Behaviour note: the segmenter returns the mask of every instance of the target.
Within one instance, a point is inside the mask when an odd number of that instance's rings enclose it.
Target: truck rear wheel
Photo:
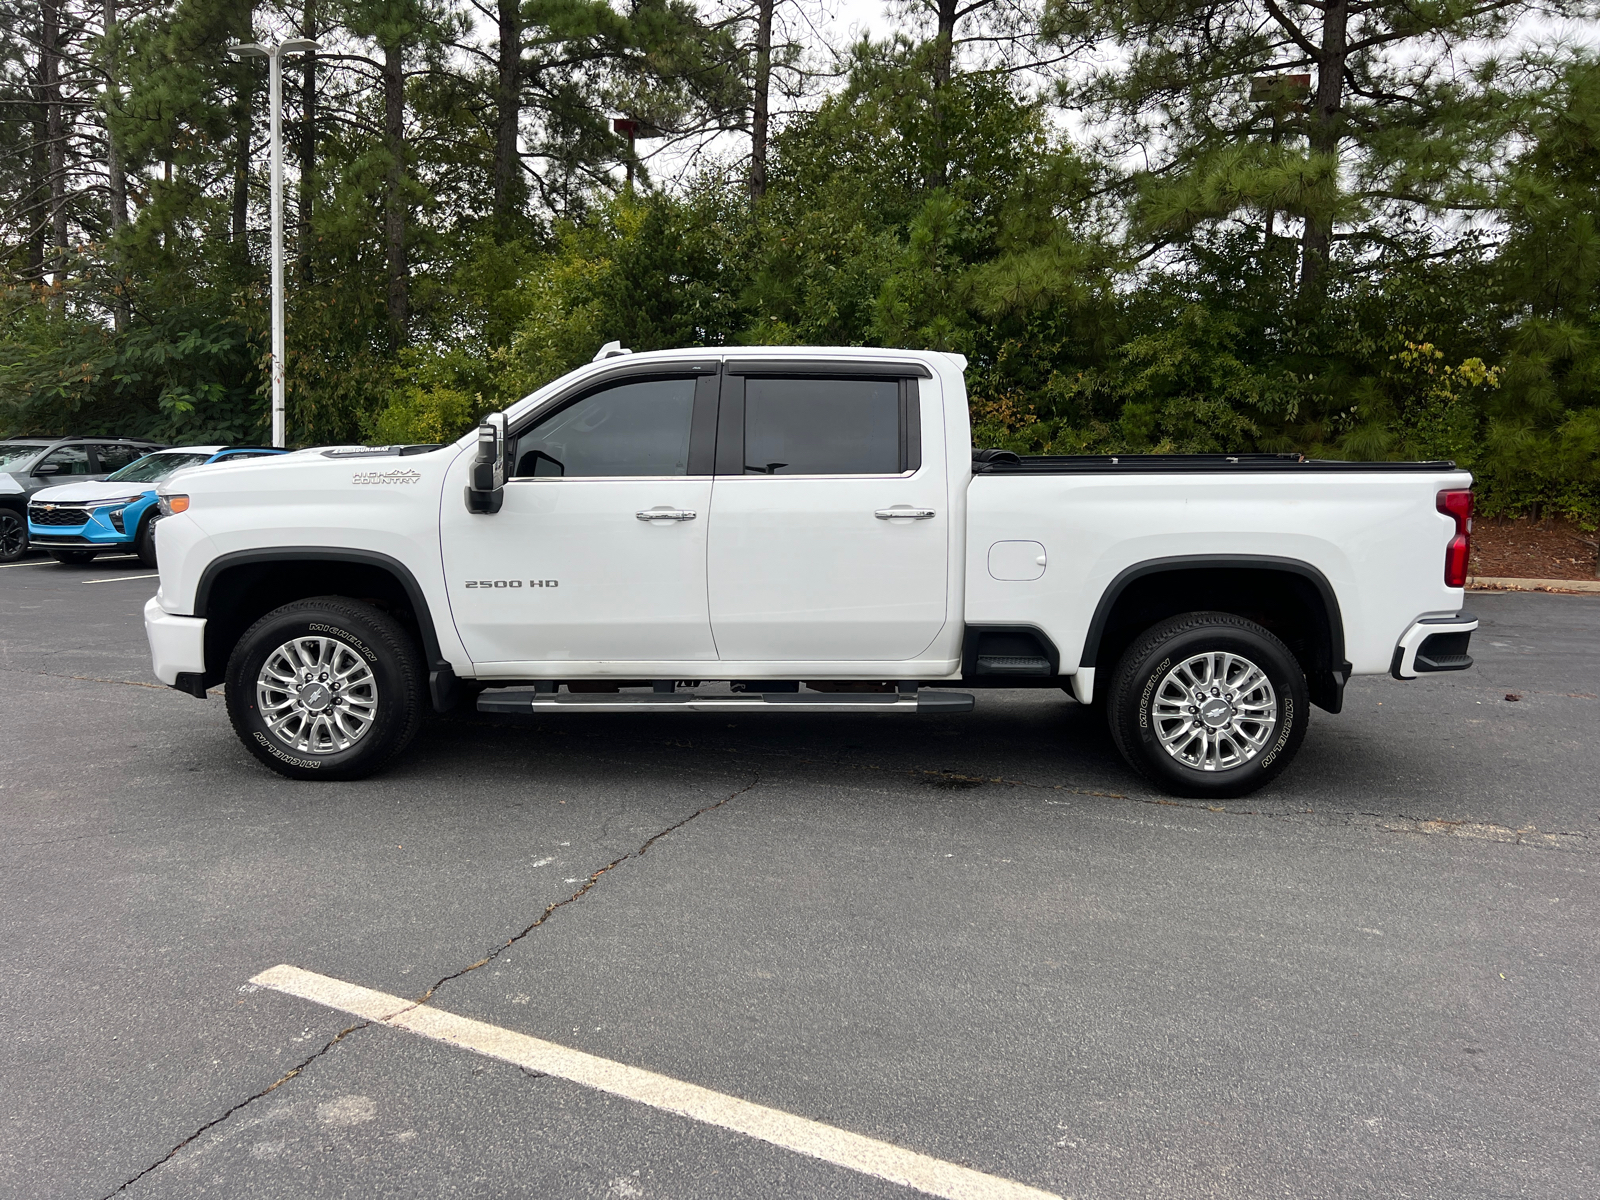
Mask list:
[[[1231,614],[1201,611],[1174,618],[1147,630],[1125,653],[1115,671],[1107,700],[1108,719],[1113,738],[1125,759],[1162,790],[1181,796],[1223,798],[1243,796],[1265,785],[1286,767],[1303,741],[1308,708],[1307,685],[1297,660],[1281,641],[1259,624]]]
[[[421,655],[412,637],[398,622],[374,606],[332,595],[294,602],[265,615],[246,631],[230,656],[226,679],[227,707],[235,731],[251,754],[280,774],[297,779],[347,780],[365,777],[381,769],[412,741],[424,717],[425,681]]]

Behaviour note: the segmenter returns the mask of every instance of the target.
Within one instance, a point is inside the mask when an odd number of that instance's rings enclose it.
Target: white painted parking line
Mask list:
[[[128,580],[150,579],[159,577],[159,573],[152,573],[139,575],[87,580],[79,581],[85,584],[98,584]]]
[[[8,569],[16,567],[58,567],[65,565],[53,559],[46,559],[26,562],[17,562],[6,564],[0,564],[0,569]],[[101,562],[133,561],[134,555],[121,555],[119,556],[105,556],[96,560]]]
[[[644,1070],[285,964],[259,973],[250,982],[372,1021],[757,1139],[851,1170],[949,1200],[1061,1200],[1051,1193],[917,1153],[881,1141]]]

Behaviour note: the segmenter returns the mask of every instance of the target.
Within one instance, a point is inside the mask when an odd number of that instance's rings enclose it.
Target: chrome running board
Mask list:
[[[699,695],[692,693],[542,693],[527,689],[486,690],[477,697],[477,711],[489,713],[600,712],[638,711],[669,712],[759,712],[947,714],[971,712],[975,701],[971,694],[941,692],[844,694],[838,693],[740,693],[725,695]]]

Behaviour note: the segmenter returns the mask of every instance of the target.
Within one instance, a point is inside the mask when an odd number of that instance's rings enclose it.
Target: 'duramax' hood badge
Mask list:
[[[416,484],[422,479],[421,473],[415,470],[403,470],[397,469],[388,471],[367,471],[353,473],[352,482],[356,485],[399,485]]]

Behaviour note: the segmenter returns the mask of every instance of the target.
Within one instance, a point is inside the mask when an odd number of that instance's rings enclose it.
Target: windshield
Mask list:
[[[44,444],[22,445],[0,445],[0,472],[9,471],[11,467],[34,457],[42,450],[46,448]]]
[[[208,453],[157,452],[146,456],[120,469],[106,477],[106,482],[159,482],[181,469],[205,463],[212,456]]]

